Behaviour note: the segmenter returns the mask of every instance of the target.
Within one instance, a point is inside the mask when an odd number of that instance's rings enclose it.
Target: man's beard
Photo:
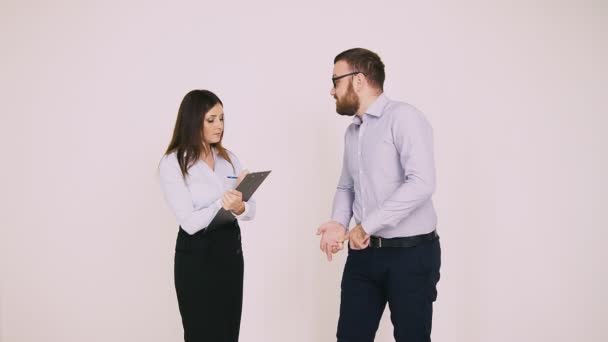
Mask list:
[[[336,112],[341,115],[350,116],[355,115],[358,110],[360,106],[359,96],[355,92],[353,87],[352,82],[350,82],[345,95],[339,99],[336,96]]]

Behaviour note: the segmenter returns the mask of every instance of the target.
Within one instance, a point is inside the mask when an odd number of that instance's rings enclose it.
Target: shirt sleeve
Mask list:
[[[345,134],[345,138],[342,168],[335,195],[334,196],[332,212],[332,220],[342,224],[347,230],[353,214],[352,208],[355,194],[354,189],[354,181],[352,176],[349,171],[348,164],[347,142],[346,139],[348,135],[348,129]]]
[[[159,168],[159,176],[161,188],[168,204],[182,229],[191,235],[207,227],[221,207],[221,199],[219,199],[208,206],[195,211],[190,192],[183,177],[177,160],[166,156],[161,161]]]
[[[255,216],[256,212],[256,202],[254,198],[255,196],[254,194],[248,201],[244,202],[245,209],[244,212],[239,215],[233,214],[238,220],[247,221],[253,220]],[[234,154],[230,152],[230,157],[233,163],[236,172],[235,173],[238,177],[243,169],[242,165],[239,159]],[[221,201],[220,204],[221,206]]]
[[[392,126],[393,139],[404,171],[404,183],[397,188],[395,192],[380,204],[377,209],[364,219],[362,225],[365,231],[370,235],[382,229],[395,226],[409,215],[421,205],[430,199],[435,190],[435,170],[433,148],[433,134],[431,126],[420,112],[413,108],[409,108],[404,112],[398,113]]]

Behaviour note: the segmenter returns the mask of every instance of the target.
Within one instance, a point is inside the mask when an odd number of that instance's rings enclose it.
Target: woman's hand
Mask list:
[[[230,211],[237,215],[242,214],[245,210],[245,206],[242,200],[242,193],[236,190],[229,190],[224,193],[222,200],[222,207],[226,210]]]

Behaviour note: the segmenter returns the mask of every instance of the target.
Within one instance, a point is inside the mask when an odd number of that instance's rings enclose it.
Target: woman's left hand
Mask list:
[[[242,214],[245,209],[244,203],[242,200],[242,192],[235,190],[229,190],[224,193],[222,200],[222,206],[225,210],[229,210],[238,215]]]

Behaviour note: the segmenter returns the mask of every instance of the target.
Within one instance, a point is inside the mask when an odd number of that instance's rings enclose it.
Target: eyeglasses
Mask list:
[[[360,73],[364,75],[366,74],[364,73],[359,71],[355,71],[353,72],[339,76],[332,77],[332,81],[334,89],[336,86],[336,81],[340,79],[344,78],[348,76],[355,75]]]

